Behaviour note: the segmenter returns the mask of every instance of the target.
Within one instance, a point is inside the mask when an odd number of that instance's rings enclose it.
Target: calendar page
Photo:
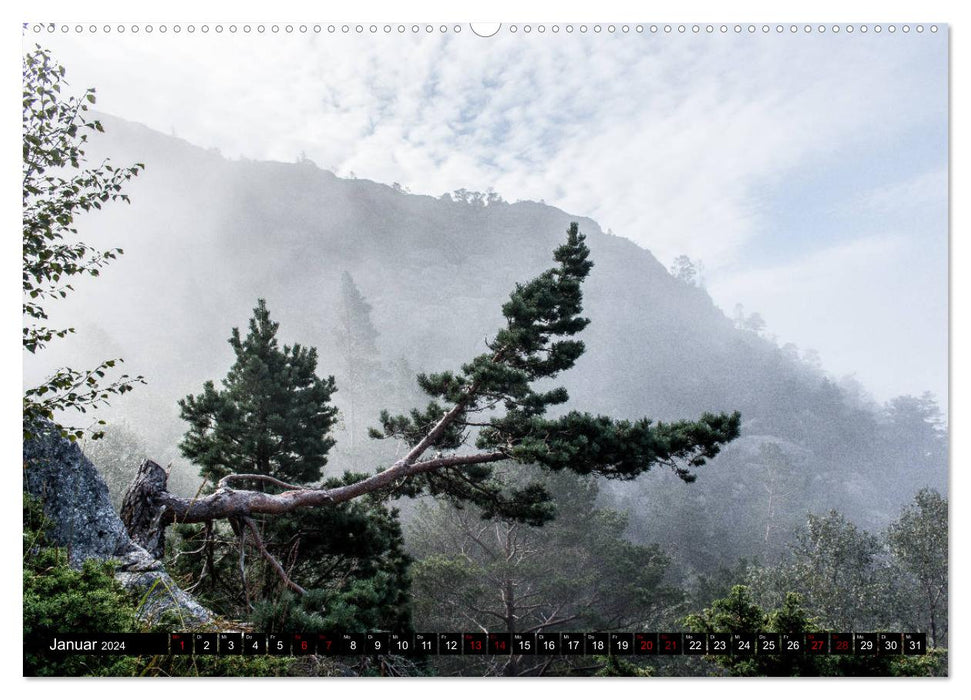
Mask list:
[[[576,677],[948,676],[949,27],[946,23],[600,22],[501,23],[265,21],[149,22],[79,21],[69,18],[23,24],[23,248],[24,676]]]

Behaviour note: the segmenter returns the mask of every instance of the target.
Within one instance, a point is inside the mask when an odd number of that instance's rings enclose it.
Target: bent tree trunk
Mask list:
[[[164,554],[164,530],[172,523],[200,523],[223,519],[235,520],[244,525],[253,515],[281,515],[305,508],[333,506],[368,494],[397,488],[418,475],[435,472],[456,472],[464,467],[515,459],[508,448],[469,454],[455,454],[419,460],[467,408],[463,400],[443,415],[433,428],[404,456],[387,469],[356,482],[330,488],[311,488],[291,485],[269,476],[258,474],[231,474],[220,479],[213,494],[191,499],[172,495],[167,489],[168,472],[152,460],[143,461],[124,497],[121,516],[131,538],[158,558]],[[628,478],[657,464],[669,466],[683,479],[690,482],[693,478],[678,460],[697,466],[717,454],[720,445],[738,436],[740,417],[736,414],[704,417],[696,425],[683,422],[668,425],[644,423],[627,429],[631,436],[630,443],[615,435],[616,445],[599,445],[596,450],[577,455],[578,471],[608,475],[622,473]],[[279,494],[231,488],[229,484],[246,481],[268,483],[283,489]],[[264,555],[268,556],[260,541],[256,543]],[[618,462],[624,465],[623,471],[617,469]]]
[[[188,499],[173,495],[167,489],[168,472],[152,460],[144,460],[124,496],[121,517],[132,539],[159,558],[164,554],[164,530],[171,523],[198,523],[221,519],[238,519],[244,521],[254,515],[280,515],[304,508],[339,504],[393,486],[415,475],[456,467],[500,461],[508,457],[502,450],[463,455],[454,455],[418,461],[466,407],[460,402],[443,416],[419,443],[389,468],[355,483],[327,489],[321,489],[293,486],[268,476],[255,474],[230,474],[217,483],[215,492],[204,497]],[[269,482],[286,490],[277,494],[230,488],[229,484],[239,481]]]
[[[167,489],[168,472],[151,459],[143,461],[124,496],[121,517],[132,539],[160,559],[164,554],[164,533],[168,525],[175,523],[199,523],[222,519],[246,519],[254,515],[280,515],[304,508],[335,505],[390,486],[409,476],[448,467],[494,462],[507,458],[501,451],[474,455],[441,458],[405,465],[400,462],[391,468],[354,484],[328,489],[292,487],[278,494],[230,488],[225,484],[241,480],[268,481],[283,485],[278,481],[257,475],[231,475],[220,481],[215,492],[201,498],[184,498],[171,494]]]

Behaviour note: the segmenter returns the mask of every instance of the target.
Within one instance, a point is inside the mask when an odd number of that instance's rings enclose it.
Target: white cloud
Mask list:
[[[906,53],[878,54],[872,42],[826,38],[759,37],[529,36],[504,34],[486,41],[473,36],[333,36],[167,36],[52,38],[76,80],[99,85],[102,108],[179,135],[232,156],[293,160],[302,150],[321,165],[433,194],[462,187],[481,189],[493,186],[511,198],[536,198],[597,219],[666,259],[683,252],[701,257],[717,268],[763,229],[767,215],[754,193],[760,183],[828,152],[869,124],[870,115],[891,101]]]
[[[780,343],[795,342],[801,349],[818,349],[825,367],[836,376],[855,374],[881,401],[903,393],[919,394],[931,389],[942,402],[947,398],[947,312],[946,279],[915,263],[924,253],[920,241],[900,234],[874,235],[829,247],[798,261],[713,279],[709,285],[712,296],[729,312],[737,301],[744,305],[747,312],[758,311],[765,318],[769,332],[777,335]]]
[[[774,229],[780,214],[762,192],[802,171],[834,172],[880,149],[893,153],[898,133],[944,122],[946,110],[944,37],[734,35],[501,35],[487,40],[470,35],[331,35],[167,35],[50,37],[75,86],[98,85],[99,108],[222,151],[226,156],[293,160],[302,152],[322,166],[433,195],[463,187],[483,190],[492,187],[509,199],[539,199],[589,217],[648,248],[665,263],[681,252],[703,260],[720,303],[737,299],[762,312],[781,337],[818,348],[839,367],[868,365],[879,343],[909,343],[907,323],[921,324],[919,310],[900,309],[903,321],[888,316],[878,286],[926,285],[911,294],[939,306],[945,298],[938,287],[926,287],[932,271],[942,275],[946,252],[904,281],[893,278],[899,259],[873,248],[875,239],[837,246],[785,268],[753,271],[746,258]],[[855,202],[874,211],[907,201],[912,216],[921,201],[940,211],[941,170],[922,179],[907,171],[875,174],[874,183],[911,181]],[[863,334],[851,318],[867,318],[880,325]],[[838,348],[837,327],[859,349]],[[811,201],[815,210],[831,210],[844,204]],[[925,365],[936,362],[941,354],[928,345]],[[923,329],[940,343],[944,326]],[[880,380],[891,384],[899,363]],[[810,309],[805,302],[816,299],[824,311]],[[906,238],[913,232],[888,229]]]
[[[948,175],[945,168],[920,173],[903,181],[873,189],[859,196],[854,203],[854,207],[864,208],[875,214],[890,214],[923,209],[927,207],[935,207],[938,214],[946,212],[948,192]]]

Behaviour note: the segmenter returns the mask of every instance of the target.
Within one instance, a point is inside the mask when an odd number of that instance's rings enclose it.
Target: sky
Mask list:
[[[27,32],[25,47],[35,39],[55,52],[75,89],[97,87],[98,109],[220,151],[226,157],[293,161],[302,156],[340,175],[399,183],[416,193],[436,195],[457,189],[495,190],[508,200],[539,200],[586,217],[650,250],[666,266],[683,253],[702,263],[707,291],[727,314],[740,302],[747,312],[759,312],[778,341],[816,350],[833,376],[854,375],[879,400],[929,390],[947,402],[948,126],[947,31],[876,32],[803,30],[720,27],[651,32],[651,25],[606,25],[539,30],[539,25],[505,25],[493,38],[480,38],[467,25],[391,30],[322,25],[321,30],[262,32],[200,30],[133,32],[104,34],[101,22],[97,33]]]

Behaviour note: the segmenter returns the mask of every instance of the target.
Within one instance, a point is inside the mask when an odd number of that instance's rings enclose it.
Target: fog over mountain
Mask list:
[[[111,207],[81,221],[80,235],[95,246],[124,248],[125,254],[54,309],[52,322],[65,318],[79,330],[75,338],[53,344],[40,365],[25,364],[27,385],[57,363],[87,366],[107,357],[124,356],[126,372],[143,375],[149,384],[116,401],[104,414],[137,432],[156,460],[173,460],[191,474],[175,447],[185,427],[178,417],[177,400],[224,376],[234,357],[226,341],[233,327],[245,327],[258,298],[265,298],[284,342],[319,347],[319,373],[336,375],[339,405],[346,409],[348,398],[338,335],[342,274],[348,273],[370,306],[383,378],[360,391],[353,424],[345,422],[330,469],[370,470],[383,453],[349,449],[348,443],[365,444],[364,432],[382,407],[401,408],[418,392],[405,381],[413,372],[454,369],[480,352],[503,320],[499,309],[514,286],[546,268],[570,221],[578,220],[596,264],[584,290],[587,352],[563,379],[572,396],[569,407],[630,418],[646,416],[666,420],[696,416],[703,411],[742,411],[743,434],[688,487],[662,471],[634,483],[611,484],[603,496],[631,510],[631,536],[669,546],[685,567],[746,556],[772,557],[806,514],[836,507],[864,526],[883,527],[922,485],[947,491],[946,444],[927,398],[876,406],[861,387],[830,379],[796,347],[780,347],[757,331],[740,327],[699,287],[676,278],[649,252],[622,237],[603,232],[597,223],[537,202],[475,201],[412,195],[391,184],[340,178],[308,161],[290,163],[232,160],[139,125],[104,115],[105,135],[93,142],[88,154],[95,163],[108,153],[115,164],[145,163],[147,169],[127,188],[132,204]]]

